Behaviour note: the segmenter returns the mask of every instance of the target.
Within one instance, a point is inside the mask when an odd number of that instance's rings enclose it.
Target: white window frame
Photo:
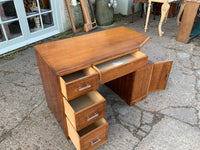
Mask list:
[[[17,37],[4,42],[0,42],[0,55],[11,51],[24,46],[32,43],[49,37],[59,33],[62,32],[63,32],[62,17],[62,13],[60,8],[61,0],[50,0],[51,4],[53,20],[54,22],[54,26],[44,29],[33,32],[30,33],[29,28],[27,21],[27,16],[25,16],[25,9],[22,0],[13,0],[13,1],[15,5],[18,18],[19,22],[21,28],[22,36]]]

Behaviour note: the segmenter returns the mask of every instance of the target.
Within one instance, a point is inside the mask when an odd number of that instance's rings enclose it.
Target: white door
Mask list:
[[[56,9],[59,2],[60,1],[50,0],[0,0],[0,55],[7,52],[11,51],[15,49],[34,42],[48,37],[56,34],[60,32],[59,29],[59,24],[61,24],[61,19],[57,17],[56,16]]]

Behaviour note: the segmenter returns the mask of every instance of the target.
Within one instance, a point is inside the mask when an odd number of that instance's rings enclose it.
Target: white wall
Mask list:
[[[128,15],[132,14],[132,10],[131,7],[133,3],[133,0],[117,0],[118,4],[116,9],[115,10],[115,14],[119,14],[119,13],[123,15]],[[135,12],[139,11],[140,7],[139,8],[139,3],[135,5],[135,11],[134,9]]]

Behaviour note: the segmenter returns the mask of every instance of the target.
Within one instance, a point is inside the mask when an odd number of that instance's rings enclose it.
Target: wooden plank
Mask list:
[[[183,14],[182,19],[178,32],[176,39],[176,40],[181,42],[188,43],[193,26],[196,15],[199,7],[199,3],[194,1],[187,1],[184,9],[184,13]]]
[[[62,75],[77,71],[84,68],[89,67],[93,64],[93,65],[97,64],[119,57],[126,54],[134,52],[139,50],[146,44],[149,39],[149,37],[145,35],[124,27],[115,28],[103,31],[85,35],[48,43],[35,46],[35,49],[52,69],[58,74],[56,75]]]

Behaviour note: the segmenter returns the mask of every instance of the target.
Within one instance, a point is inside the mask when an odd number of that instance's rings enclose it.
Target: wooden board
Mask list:
[[[188,43],[188,42],[190,38],[190,34],[191,34],[194,22],[200,3],[193,1],[187,1],[185,6],[184,11],[182,18],[182,19],[178,32],[176,39],[176,40],[184,43]]]
[[[48,43],[43,44],[35,46],[35,49],[52,69],[58,75],[62,75],[77,71],[91,66],[91,64],[95,65],[121,56],[130,53],[140,50],[147,42],[149,39],[149,37],[145,35],[124,27],[115,28],[103,31],[85,35]]]

